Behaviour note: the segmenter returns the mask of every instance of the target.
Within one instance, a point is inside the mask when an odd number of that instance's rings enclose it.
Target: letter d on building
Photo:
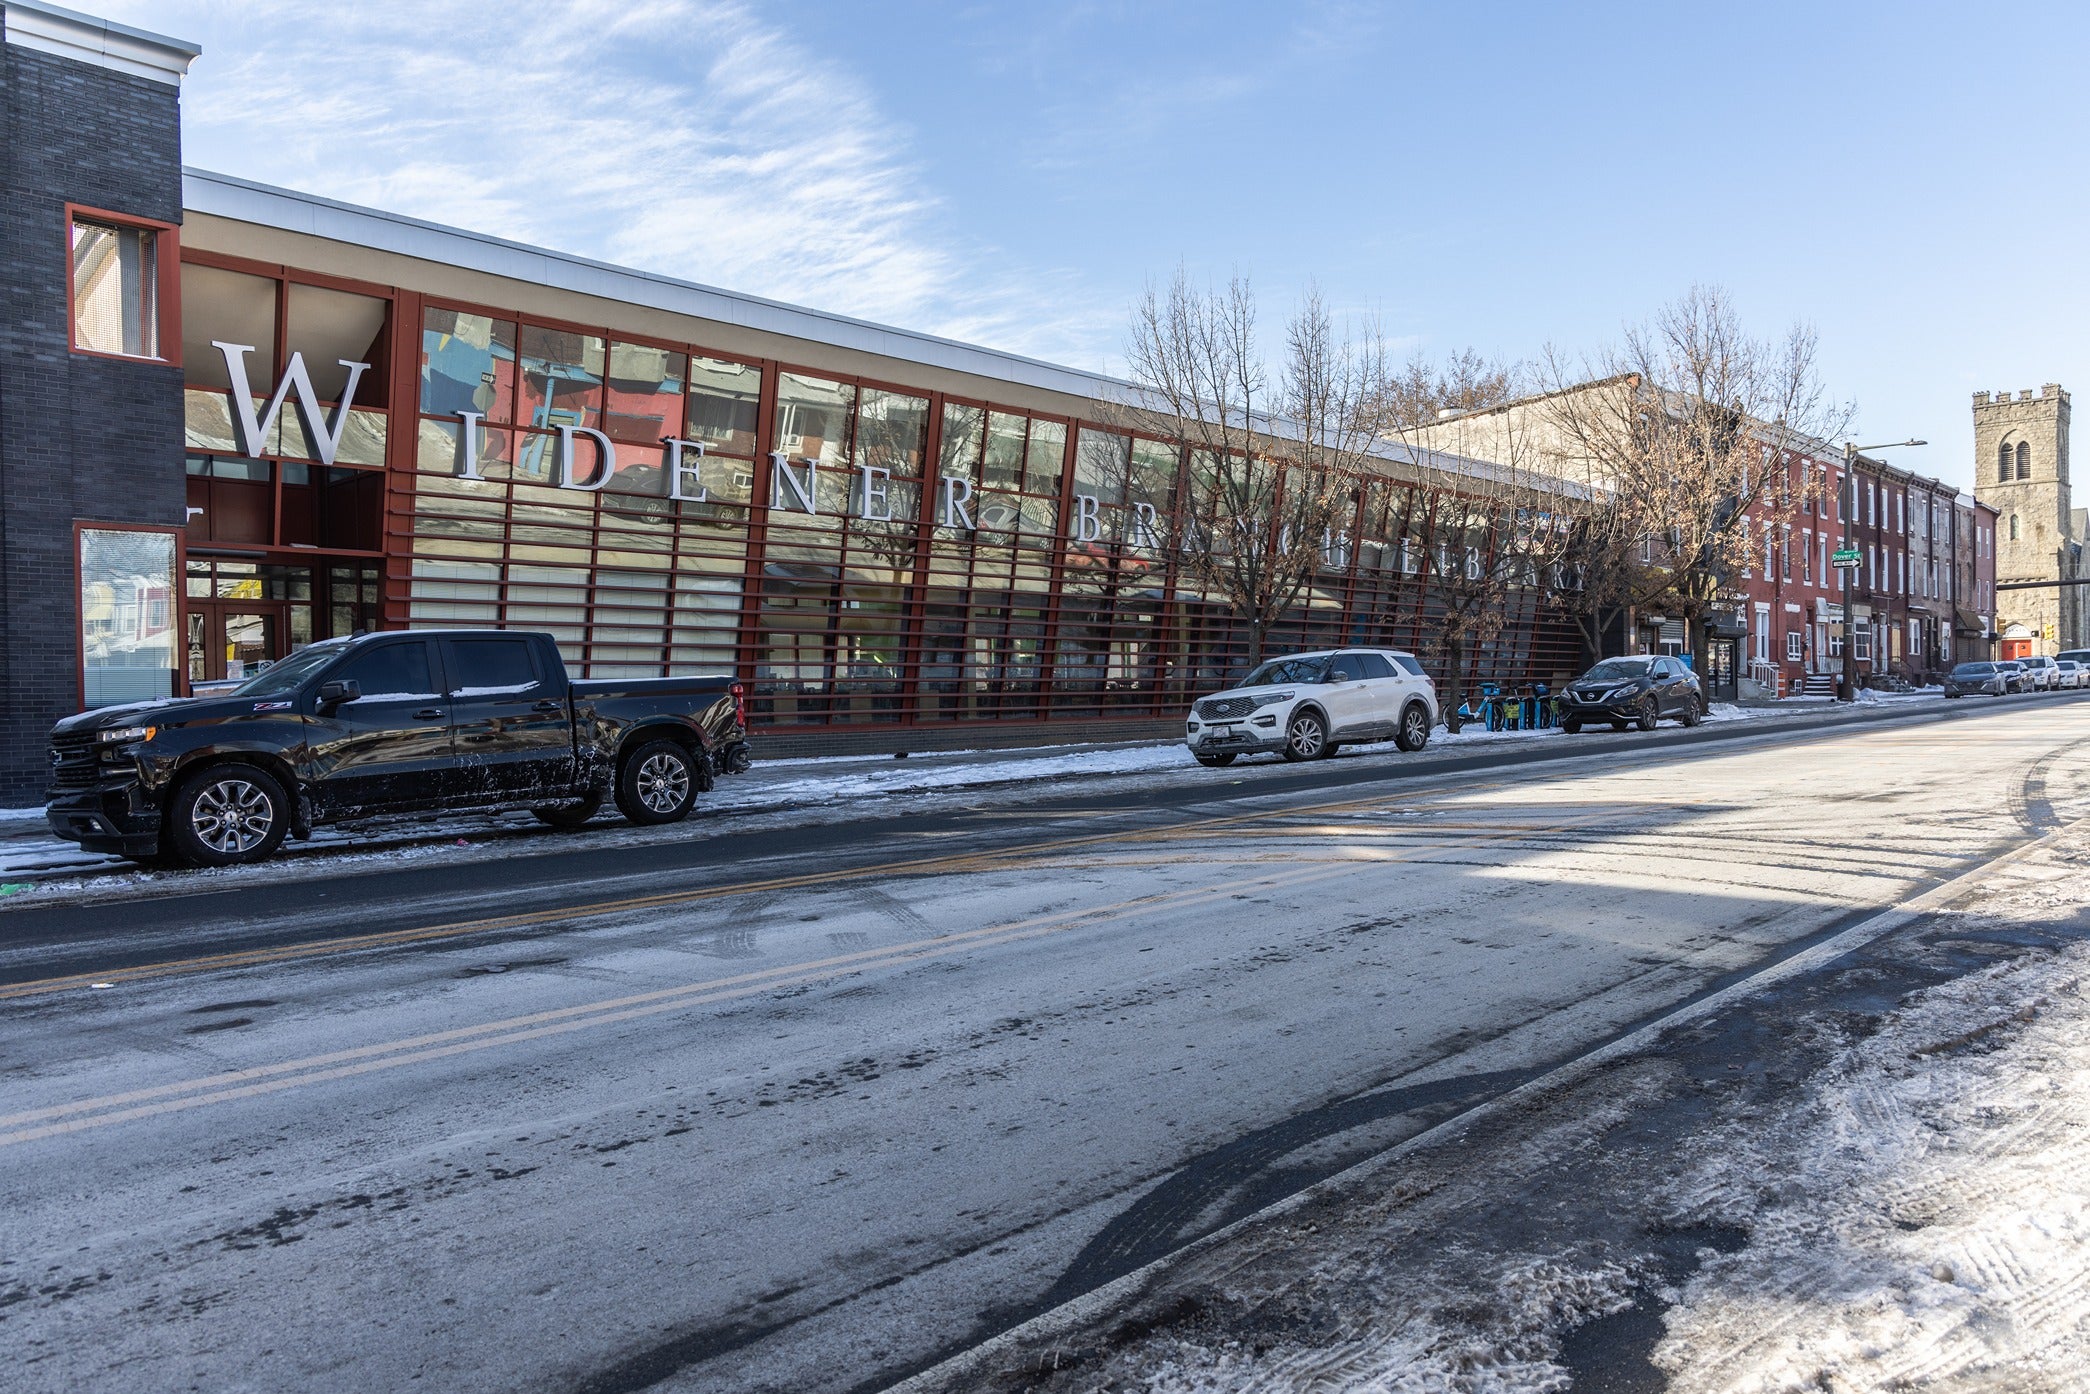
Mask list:
[[[599,491],[609,482],[614,470],[614,449],[606,435],[597,429],[561,424],[556,427],[558,435],[559,488],[585,491]],[[591,482],[583,483],[578,480],[574,468],[574,439],[576,435],[587,437],[595,444],[597,455],[597,466]]]

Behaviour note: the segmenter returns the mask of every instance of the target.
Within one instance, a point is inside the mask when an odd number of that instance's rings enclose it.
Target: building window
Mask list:
[[[2016,478],[2021,481],[2029,480],[2031,467],[2029,444],[2021,441],[2015,446]]]
[[[1802,632],[1797,630],[1787,630],[1786,635],[1786,661],[1791,662],[1801,662],[1804,654],[1804,644]]]
[[[1854,659],[1861,663],[1869,661],[1871,654],[1871,645],[1870,622],[1864,619],[1860,619],[1855,622],[1854,637]]]
[[[77,533],[83,706],[91,708],[173,696],[176,666],[175,616],[177,543],[174,531],[82,527]]]
[[[2020,525],[2018,515],[2012,514],[2009,519],[2009,538],[2013,541],[2020,540]]]
[[[72,347],[79,351],[148,359],[161,359],[162,260],[172,234],[153,227],[128,224],[76,213],[70,222]]]
[[[1814,552],[1812,530],[1803,530],[1803,537],[1801,549],[1802,565],[1802,578],[1805,583],[1812,584],[1813,578],[1813,560]]]
[[[2013,449],[2011,444],[2007,441],[1998,444],[1998,467],[1997,478],[1998,482],[2010,482],[2012,478]]]

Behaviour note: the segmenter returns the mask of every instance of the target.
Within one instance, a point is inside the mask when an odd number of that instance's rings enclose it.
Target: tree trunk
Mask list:
[[[1448,637],[1444,641],[1444,650],[1449,660],[1448,671],[1448,685],[1450,690],[1441,700],[1442,715],[1448,732],[1456,735],[1462,727],[1462,719],[1459,713],[1465,702],[1465,667],[1464,644],[1462,638]]]

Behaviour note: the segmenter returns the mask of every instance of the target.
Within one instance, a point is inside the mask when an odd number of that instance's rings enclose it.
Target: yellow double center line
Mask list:
[[[762,994],[782,989],[1041,937],[1157,911],[1175,911],[1254,892],[1293,888],[1345,875],[1362,868],[1436,854],[1434,848],[1412,848],[1406,852],[1377,850],[1208,885],[1148,894],[1099,906],[1055,912],[1006,923],[513,1017],[0,1116],[0,1147],[304,1086]],[[1475,844],[1514,842],[1535,832],[1554,832],[1617,815],[1607,807],[1542,824],[1499,827],[1469,840]]]

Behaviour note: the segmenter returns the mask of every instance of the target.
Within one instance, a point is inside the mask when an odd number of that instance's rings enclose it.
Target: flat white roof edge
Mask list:
[[[7,42],[26,49],[48,53],[177,87],[202,48],[195,44],[35,0],[5,0],[0,9],[4,16]]]
[[[979,346],[611,264],[483,234],[185,166],[183,173],[183,206],[198,213],[295,232],[446,265],[841,348],[1077,396],[1105,399],[1138,390],[1133,384],[1098,374]]]

